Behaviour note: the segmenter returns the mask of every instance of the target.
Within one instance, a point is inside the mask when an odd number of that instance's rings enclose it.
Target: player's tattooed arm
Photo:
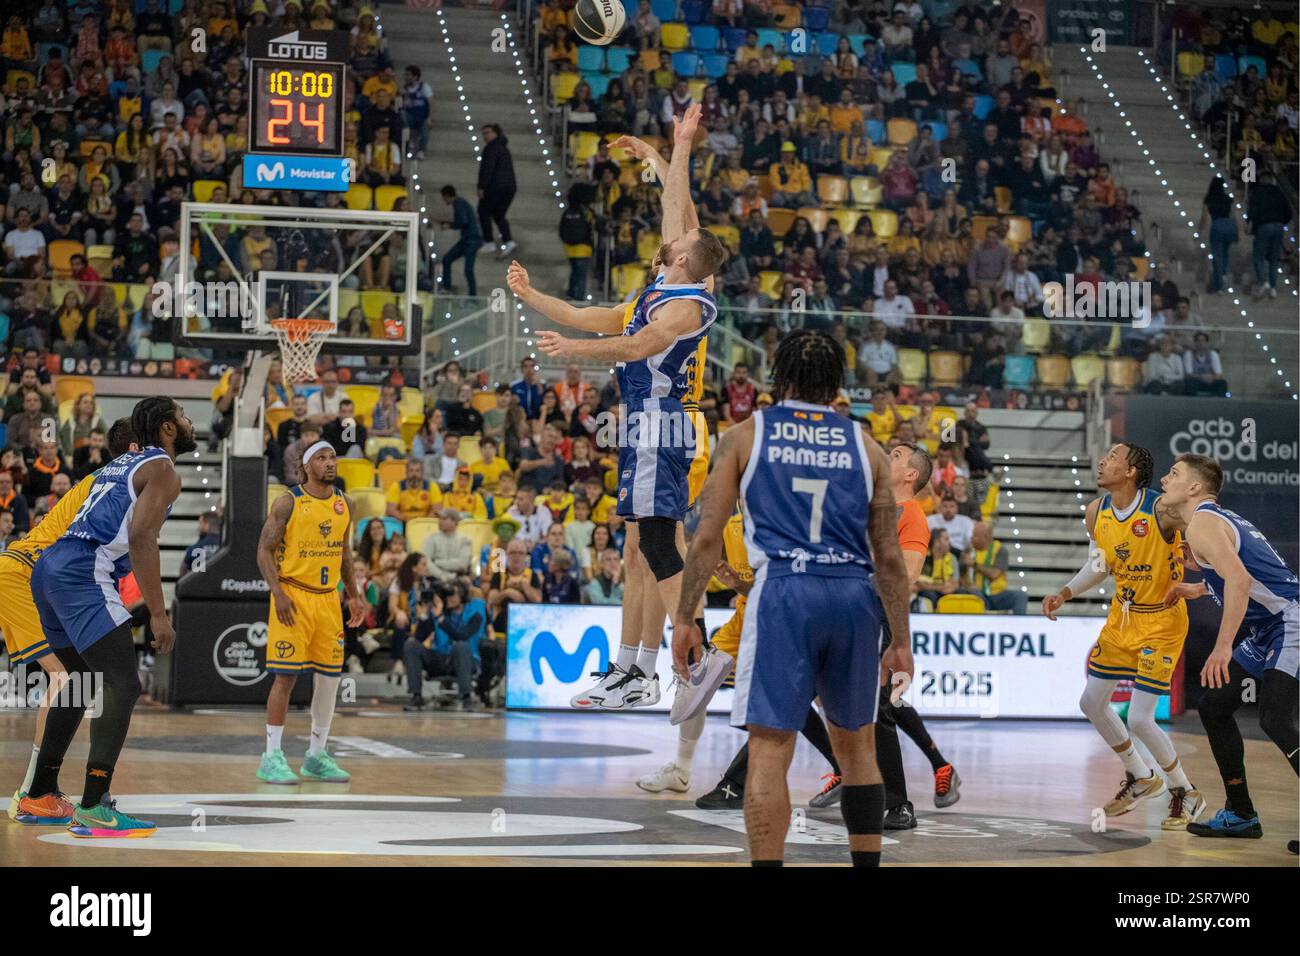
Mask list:
[[[897,505],[891,485],[889,461],[880,446],[864,432],[869,461],[875,481],[868,513],[868,536],[876,571],[876,589],[882,600],[891,635],[910,635],[909,611],[911,585],[898,536],[897,519]],[[890,646],[890,652],[907,647],[906,663],[910,665],[910,640],[894,640]]]
[[[143,598],[148,608],[155,647],[161,653],[168,653],[175,643],[176,635],[168,615],[163,593],[158,538],[162,526],[181,489],[181,479],[171,462],[156,460],[144,463],[133,480],[140,482],[128,532],[128,547],[133,570]]]
[[[258,569],[268,584],[272,598],[273,610],[281,622],[287,626],[292,626],[294,614],[292,602],[279,580],[279,571],[276,553],[283,542],[287,525],[293,506],[293,498],[289,495],[282,495],[273,504],[260,534],[257,552]]]
[[[345,494],[344,498],[348,508],[349,520],[342,545],[340,571],[350,614],[348,624],[352,627],[357,627],[364,622],[367,610],[365,599],[357,585],[353,570],[352,532],[355,513],[355,508],[350,496]]]

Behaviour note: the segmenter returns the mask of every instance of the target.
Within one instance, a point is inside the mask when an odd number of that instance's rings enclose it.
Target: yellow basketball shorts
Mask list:
[[[273,598],[269,609],[266,670],[276,673],[299,673],[306,670],[334,676],[341,673],[344,656],[343,612],[337,591],[319,592],[305,590],[283,581],[294,606],[294,623],[290,627],[281,623],[275,612]]]
[[[0,628],[3,632],[5,646],[12,662],[19,663],[37,660],[52,652],[45,637],[31,591],[32,566],[16,552],[4,552],[0,559]]]
[[[695,454],[691,461],[687,476],[688,490],[688,506],[693,505],[702,491],[709,472],[710,457],[707,428],[703,414],[697,410],[690,413],[695,429],[697,445]]]
[[[1185,605],[1181,602],[1172,608],[1145,612],[1131,610],[1126,614],[1115,604],[1090,654],[1087,671],[1090,675],[1111,680],[1131,680],[1138,689],[1157,694],[1167,693],[1187,635],[1188,617]]]

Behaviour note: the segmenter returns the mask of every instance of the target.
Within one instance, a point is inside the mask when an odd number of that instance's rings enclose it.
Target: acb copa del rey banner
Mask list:
[[[1103,618],[1060,617],[1055,623],[1039,616],[914,614],[910,616],[916,679],[906,698],[924,715],[972,718],[1080,718],[1075,690],[1085,685],[1087,656],[1101,629]],[[507,706],[512,709],[568,709],[570,698],[593,682],[592,672],[604,669],[617,654],[622,612],[619,606],[512,605],[509,610],[507,661]],[[669,711],[671,704],[672,665],[666,630],[657,663],[662,693],[660,704],[646,710]],[[734,691],[724,686],[712,700],[709,713],[729,714]],[[706,625],[712,634],[734,613],[726,609],[706,609]]]

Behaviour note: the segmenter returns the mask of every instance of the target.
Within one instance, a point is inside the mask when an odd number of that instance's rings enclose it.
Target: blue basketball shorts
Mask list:
[[[1295,605],[1271,619],[1261,623],[1243,625],[1244,639],[1234,648],[1233,657],[1249,674],[1258,679],[1269,669],[1276,669],[1300,680],[1300,608]]]
[[[101,553],[94,542],[64,537],[43,552],[32,574],[32,593],[46,638],[53,649],[74,648],[79,654],[121,625],[131,621],[131,614],[120,599],[113,562]]]

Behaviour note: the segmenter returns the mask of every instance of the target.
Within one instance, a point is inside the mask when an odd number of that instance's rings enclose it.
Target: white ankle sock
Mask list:
[[[271,753],[282,749],[281,745],[283,730],[283,726],[278,726],[266,725],[266,752]]]
[[[1167,784],[1171,789],[1178,788],[1182,788],[1188,790],[1194,789],[1183,768],[1180,760],[1176,760],[1172,768],[1162,768],[1166,774]]]
[[[1130,738],[1127,748],[1123,751],[1117,751],[1117,754],[1123,763],[1125,770],[1130,773],[1137,779],[1146,779],[1154,772],[1145,762],[1134,746],[1133,742]]]
[[[311,709],[312,723],[310,740],[307,753],[311,757],[324,750],[328,739],[335,708],[337,689],[341,681],[340,677],[324,675],[318,672],[314,676]]]
[[[679,736],[675,764],[689,775],[692,768],[694,754],[698,743],[701,738],[707,716],[706,707],[701,707],[698,713],[679,725]]]
[[[640,645],[633,645],[629,646],[620,644],[617,662],[618,667],[624,671],[627,671],[636,664]]]
[[[647,678],[655,676],[656,666],[658,654],[658,646],[649,648],[642,646],[639,650],[637,657],[636,664]]]
[[[22,793],[26,793],[30,791],[31,785],[33,780],[39,753],[39,746],[33,745],[32,751],[20,791]]]

